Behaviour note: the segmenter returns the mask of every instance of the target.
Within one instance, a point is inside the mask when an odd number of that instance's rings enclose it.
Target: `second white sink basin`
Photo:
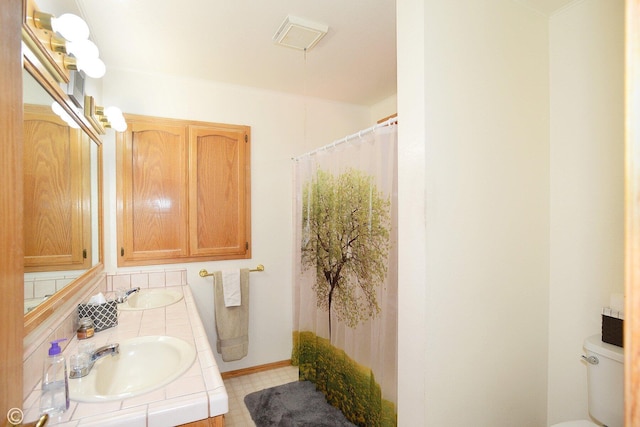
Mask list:
[[[181,339],[167,336],[143,336],[120,342],[118,355],[104,357],[96,361],[88,376],[76,379],[69,379],[69,393],[71,400],[86,402],[100,402],[120,400],[137,396],[167,385],[188,370],[195,360],[196,352],[195,347]]]
[[[164,307],[175,303],[179,301],[183,298],[183,294],[179,291],[170,289],[157,288],[159,289],[143,289],[133,294],[123,303],[118,305],[118,310],[143,310]]]

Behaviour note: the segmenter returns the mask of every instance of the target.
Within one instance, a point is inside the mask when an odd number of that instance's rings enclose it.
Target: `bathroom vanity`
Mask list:
[[[80,346],[89,343],[98,348],[105,345],[129,341],[138,337],[161,336],[177,338],[193,346],[196,353],[194,361],[186,371],[168,384],[136,396],[119,400],[112,399],[102,402],[92,402],[71,400],[70,408],[58,419],[51,419],[48,425],[73,426],[92,426],[153,427],[185,425],[190,426],[224,426],[223,414],[228,412],[228,396],[189,287],[189,285],[162,288],[174,294],[179,291],[184,297],[164,307],[135,310],[119,310],[118,325],[96,333],[92,338],[79,340],[74,335],[63,352],[67,360],[79,351]],[[36,420],[39,415],[40,384],[38,382],[28,394],[24,402],[25,420]],[[41,374],[36,361],[33,367],[36,377]],[[70,385],[79,380],[69,379]],[[105,289],[108,298],[113,296]],[[99,369],[99,360],[94,368]]]

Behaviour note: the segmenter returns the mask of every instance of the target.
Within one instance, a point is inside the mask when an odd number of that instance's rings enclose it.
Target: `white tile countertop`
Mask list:
[[[228,412],[228,396],[199,315],[189,285],[166,288],[181,291],[185,297],[174,304],[160,308],[135,311],[119,311],[118,326],[98,332],[91,338],[79,341],[74,337],[63,352],[68,365],[71,355],[78,353],[78,343],[93,342],[96,348],[108,344],[115,343],[139,336],[164,335],[179,338],[194,345],[197,351],[197,357],[189,370],[168,385],[145,394],[124,400],[100,403],[90,403],[71,401],[69,410],[60,417],[53,417],[48,424],[65,427],[97,426],[106,427],[170,427],[224,414]],[[25,402],[25,419],[38,418],[41,387],[37,386]]]

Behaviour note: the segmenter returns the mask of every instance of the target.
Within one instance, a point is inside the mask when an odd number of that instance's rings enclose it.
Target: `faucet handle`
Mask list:
[[[23,424],[23,416],[22,411],[18,410],[14,412],[10,412],[7,416],[7,420],[3,426],[10,427],[19,427],[17,426],[26,427],[44,427],[47,423],[49,419],[49,414],[45,413],[39,417],[39,419],[34,422]]]
[[[49,417],[49,415],[45,413],[33,424],[34,426],[35,427],[43,427],[47,424]]]

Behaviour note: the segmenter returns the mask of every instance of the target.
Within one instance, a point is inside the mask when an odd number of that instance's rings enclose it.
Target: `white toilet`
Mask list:
[[[562,422],[551,427],[591,427],[604,425],[608,427],[623,427],[624,421],[624,372],[623,367],[624,359],[623,348],[602,342],[600,335],[595,335],[586,339],[584,343],[586,354],[583,358],[586,362],[587,366],[588,394],[588,402],[589,414],[601,424],[586,420]]]

